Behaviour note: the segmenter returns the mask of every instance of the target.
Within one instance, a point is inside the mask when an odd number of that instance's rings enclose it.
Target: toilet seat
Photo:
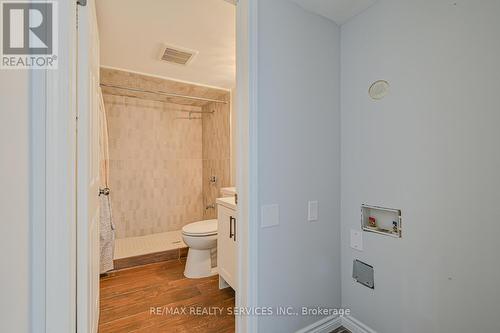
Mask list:
[[[217,219],[213,219],[211,220],[206,220],[192,223],[185,225],[182,229],[182,234],[188,236],[199,237],[215,235],[217,234]]]

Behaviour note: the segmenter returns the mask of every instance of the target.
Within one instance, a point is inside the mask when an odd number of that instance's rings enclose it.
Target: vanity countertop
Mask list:
[[[237,210],[237,206],[235,202],[235,197],[233,196],[230,197],[217,198],[216,200],[216,203],[223,206],[233,210]]]

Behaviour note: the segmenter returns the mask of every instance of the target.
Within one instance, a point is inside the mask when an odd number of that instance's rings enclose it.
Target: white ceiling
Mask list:
[[[229,89],[235,86],[235,6],[228,2],[220,0],[106,0],[96,0],[99,29],[101,54],[101,66],[111,67],[205,85]],[[166,44],[197,51],[197,55],[187,66],[172,64],[159,60]]]
[[[360,13],[375,3],[378,0],[291,0],[305,9],[330,19],[340,25],[344,23],[354,16]]]

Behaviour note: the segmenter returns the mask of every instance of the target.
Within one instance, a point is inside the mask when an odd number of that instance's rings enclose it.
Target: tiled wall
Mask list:
[[[232,186],[231,181],[231,157],[230,134],[230,104],[212,103],[202,107],[205,112],[216,111],[212,114],[203,114],[203,128],[202,132],[203,142],[203,192],[204,206],[206,207],[215,203],[215,199],[220,197],[220,188]],[[204,219],[211,219],[216,218],[217,214],[215,209],[210,208],[204,210]],[[216,176],[217,182],[212,184],[209,180],[211,176]]]
[[[137,236],[180,229],[187,223],[200,220],[203,216],[202,181],[202,120],[177,119],[187,115],[180,110],[200,110],[199,107],[185,106],[128,97],[104,94],[109,130],[110,172],[110,184],[117,238]]]
[[[231,186],[230,109],[230,104],[214,103],[199,105],[191,100],[169,99],[165,101],[156,101],[146,94],[132,94],[125,91],[106,88],[103,92],[107,116],[109,133],[110,171],[110,185],[117,238],[133,237],[182,229],[183,225],[196,221],[216,217],[216,209],[204,209],[208,205],[214,203],[216,198],[220,196],[220,188]],[[142,75],[109,69],[101,69],[101,79],[104,83],[121,86],[140,87],[150,90],[165,90],[220,99],[230,100],[228,92],[195,86],[169,80],[163,80]],[[180,119],[187,117],[189,111],[216,111],[212,114],[204,114],[200,120]],[[210,183],[208,178],[214,174],[217,178],[215,185]]]

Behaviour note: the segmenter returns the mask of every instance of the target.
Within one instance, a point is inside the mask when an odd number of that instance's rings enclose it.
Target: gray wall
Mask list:
[[[0,193],[0,261],[1,265],[0,284],[1,288],[0,305],[0,332],[28,332],[30,323],[29,312],[29,294],[30,288],[29,265],[30,261],[29,232],[29,132],[30,127],[29,116],[29,78],[28,71],[20,70],[1,70],[0,77],[0,89],[1,93],[0,104],[0,184],[2,189]]]
[[[499,21],[500,2],[487,0],[437,1],[380,0],[377,4],[342,27],[342,304],[352,309],[354,317],[381,333],[432,332],[500,332],[500,278],[498,237],[500,233],[500,129],[500,64]],[[349,229],[360,229],[360,203],[374,204],[403,209],[403,239],[397,239],[365,233],[363,253],[349,248]],[[375,266],[376,289],[372,291],[354,283],[351,277],[353,258],[359,258]],[[391,95],[379,102],[372,102],[367,95],[368,86],[377,79],[387,79],[391,84]]]
[[[338,307],[340,303],[340,149],[340,90],[339,86],[340,44],[339,28],[332,22],[310,13],[285,0],[259,1],[258,34],[258,86],[259,200],[261,204],[280,204],[280,226],[259,230],[259,289],[258,294],[260,306],[319,306]],[[293,317],[259,317],[259,332],[293,332],[321,318]],[[307,222],[307,200],[319,200],[319,222]]]

